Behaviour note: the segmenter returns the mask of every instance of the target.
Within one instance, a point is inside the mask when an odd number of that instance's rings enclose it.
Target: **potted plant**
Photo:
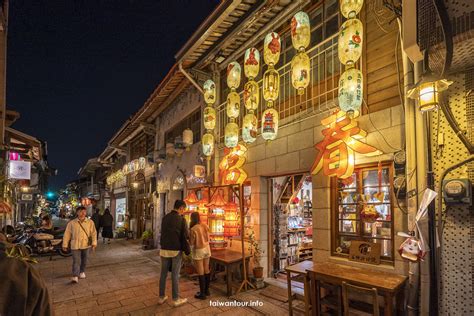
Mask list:
[[[183,253],[183,264],[185,272],[188,276],[193,274],[195,271],[194,266],[192,263],[192,259],[191,255],[187,255]]]
[[[260,279],[263,278],[263,268],[260,263],[261,258],[263,253],[263,251],[258,241],[256,240],[254,230],[253,232],[253,228],[250,232],[248,237],[249,241],[249,250],[252,255],[254,265],[253,270],[253,274],[256,279]]]
[[[147,230],[145,230],[142,235],[142,239],[143,247],[144,250],[152,249],[153,247],[153,234],[151,231]]]

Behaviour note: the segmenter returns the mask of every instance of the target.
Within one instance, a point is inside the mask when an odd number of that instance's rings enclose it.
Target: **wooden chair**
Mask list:
[[[342,291],[344,311],[344,316],[355,315],[369,315],[380,316],[380,310],[378,300],[378,292],[376,288],[368,288],[352,285],[346,282],[342,282]],[[355,295],[358,297],[356,299],[352,299],[351,295]],[[372,303],[365,303],[369,301]]]
[[[310,290],[311,313],[313,316],[317,316],[327,313],[323,313],[323,307],[328,310],[334,312],[330,314],[340,315],[342,316],[342,298],[341,287],[339,286],[317,280],[316,275],[313,271],[307,271]],[[325,295],[323,298],[321,295],[321,289],[325,289]]]

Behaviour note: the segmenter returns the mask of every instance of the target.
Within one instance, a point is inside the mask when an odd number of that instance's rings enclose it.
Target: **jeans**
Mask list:
[[[89,251],[89,249],[81,249],[79,250],[70,250],[72,251],[73,263],[72,270],[73,276],[79,277],[80,273],[85,272]]]
[[[172,270],[171,274],[172,282],[172,296],[173,300],[177,300],[179,297],[179,274],[181,269],[182,255],[181,250],[178,255],[170,258],[166,257],[161,257],[161,269],[160,282],[159,287],[160,297],[165,297],[166,281],[168,272],[171,264]]]

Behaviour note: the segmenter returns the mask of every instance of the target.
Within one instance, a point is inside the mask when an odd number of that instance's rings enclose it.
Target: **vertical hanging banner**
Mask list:
[[[30,180],[31,176],[31,162],[27,161],[11,160],[13,161],[9,161],[9,170],[8,175],[9,179],[21,179]]]
[[[246,160],[245,155],[247,148],[242,144],[238,144],[237,146],[231,149],[226,147],[224,150],[224,156],[219,165],[219,170],[221,182],[222,185],[238,184],[242,184],[247,178],[247,173],[243,170],[242,166],[244,165]]]

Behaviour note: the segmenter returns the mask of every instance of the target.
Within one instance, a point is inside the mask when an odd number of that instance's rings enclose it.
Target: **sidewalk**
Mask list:
[[[116,240],[109,245],[99,244],[96,253],[91,255],[86,273],[88,279],[80,280],[78,284],[70,284],[70,274],[72,258],[53,257],[51,262],[48,257],[40,258],[40,262],[37,266],[45,279],[53,300],[55,312],[57,316],[90,315],[228,315],[288,315],[288,303],[268,297],[268,290],[262,294],[263,290],[253,290],[228,298],[218,288],[224,288],[224,284],[211,284],[211,297],[207,300],[198,300],[193,297],[198,290],[197,282],[181,276],[180,283],[180,296],[188,298],[188,303],[177,308],[171,307],[171,300],[162,305],[157,305],[158,297],[158,285],[160,268],[159,257],[156,250],[143,251],[137,241]],[[260,303],[259,307],[248,307],[214,306],[214,304],[224,304],[235,300],[239,302],[249,302]],[[171,289],[170,278],[168,276],[167,295],[171,298]],[[210,307],[210,299],[215,303]]]

